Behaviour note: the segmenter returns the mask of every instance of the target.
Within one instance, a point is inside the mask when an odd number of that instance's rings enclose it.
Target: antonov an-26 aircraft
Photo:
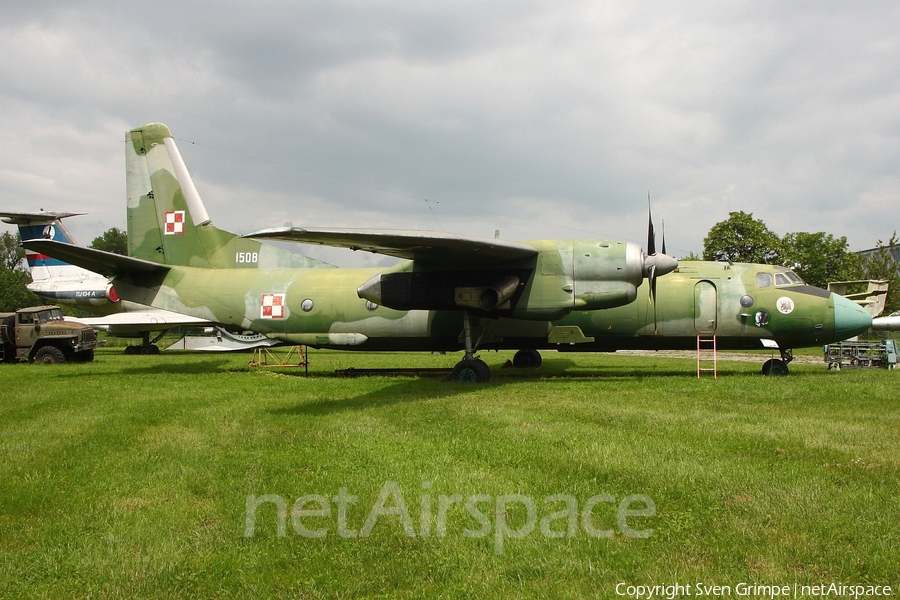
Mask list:
[[[612,351],[619,349],[696,349],[698,336],[716,337],[718,349],[779,348],[781,358],[768,360],[762,369],[765,374],[786,374],[792,348],[828,344],[859,334],[871,327],[871,316],[853,301],[806,284],[789,269],[766,265],[705,262],[680,262],[655,250],[651,231],[647,253],[633,243],[598,240],[545,240],[518,242],[421,231],[384,231],[360,229],[285,228],[262,231],[245,236],[342,247],[395,256],[406,260],[391,268],[338,268],[312,262],[305,268],[262,267],[250,239],[236,238],[213,226],[167,127],[155,122],[126,133],[129,258],[45,239],[24,242],[28,248],[111,277],[119,298],[261,333],[286,342],[325,348],[371,351],[383,350],[464,351],[466,356],[452,370],[456,381],[488,381],[491,372],[475,354],[479,349],[514,349],[516,366],[539,366],[539,350]]]

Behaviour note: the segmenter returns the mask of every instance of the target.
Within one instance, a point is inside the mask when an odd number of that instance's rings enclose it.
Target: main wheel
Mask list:
[[[45,346],[37,350],[34,357],[34,361],[43,364],[61,364],[65,362],[66,358],[62,351],[53,346]]]
[[[764,363],[762,370],[762,374],[766,376],[772,375],[775,376],[781,376],[788,375],[789,373],[787,364],[783,361],[779,359],[770,359]]]
[[[542,363],[542,359],[541,355],[537,350],[531,349],[519,349],[513,357],[513,365],[515,368],[528,369],[535,369],[540,367]]]
[[[490,369],[481,359],[464,359],[455,366],[451,374],[451,380],[461,383],[483,383],[490,380]]]

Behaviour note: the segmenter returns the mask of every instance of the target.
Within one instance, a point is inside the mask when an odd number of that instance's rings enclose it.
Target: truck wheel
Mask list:
[[[65,356],[61,350],[53,346],[44,346],[35,353],[34,361],[43,364],[61,364],[65,362]]]
[[[75,353],[73,356],[73,359],[78,362],[92,362],[94,359],[94,350],[92,349]]]
[[[0,326],[0,341],[14,346],[15,342],[15,314],[6,318]]]

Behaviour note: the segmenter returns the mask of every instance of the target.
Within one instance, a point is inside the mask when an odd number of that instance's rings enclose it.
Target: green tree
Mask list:
[[[32,306],[40,303],[40,299],[35,295],[27,290],[25,286],[30,282],[30,277],[27,271],[22,267],[22,260],[25,254],[20,242],[20,237],[18,233],[14,235],[5,231],[0,237],[0,312],[11,312],[23,307]]]
[[[832,235],[821,232],[814,233],[797,232],[786,234],[782,240],[782,264],[791,268],[808,283],[824,289],[830,281],[840,281],[850,279],[852,275],[847,241],[846,237],[836,238]]]
[[[123,255],[127,255],[128,251],[127,242],[127,234],[115,226],[102,234],[101,236],[97,237],[91,242],[90,247],[96,249]]]
[[[704,241],[703,260],[757,263],[779,264],[781,255],[781,238],[767,227],[762,220],[753,218],[752,213],[738,212],[729,212],[729,218],[713,225]]]
[[[20,268],[20,264],[25,255],[24,250],[21,246],[21,240],[18,231],[15,235],[5,232],[0,237],[0,268],[7,270],[12,270]]]

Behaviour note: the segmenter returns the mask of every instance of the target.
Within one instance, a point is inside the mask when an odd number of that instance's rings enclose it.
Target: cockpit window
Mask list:
[[[775,286],[800,285],[805,285],[805,283],[795,272],[788,270],[780,271],[775,274]]]
[[[756,285],[760,288],[769,287],[773,285],[780,286],[805,285],[805,282],[795,272],[788,270],[780,271],[773,274],[771,273],[760,272],[756,274]]]
[[[806,283],[801,278],[792,271],[788,271],[784,273],[794,284],[803,285]]]

